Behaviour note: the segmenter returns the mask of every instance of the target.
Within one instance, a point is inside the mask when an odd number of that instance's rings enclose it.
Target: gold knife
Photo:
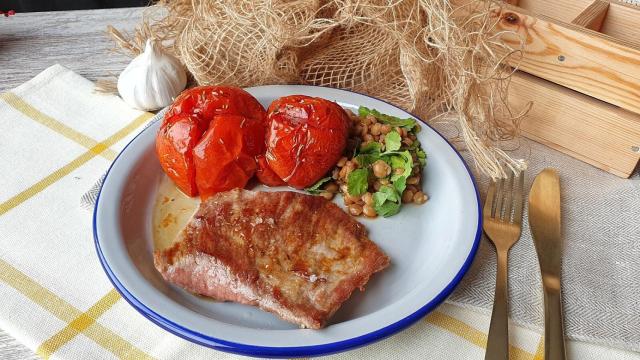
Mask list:
[[[559,177],[556,170],[548,168],[542,171],[535,179],[530,192],[528,213],[530,227],[538,256],[542,277],[544,295],[545,317],[545,360],[560,360],[566,358],[563,331],[562,304],[561,299],[561,253],[562,249],[561,234],[560,187]]]

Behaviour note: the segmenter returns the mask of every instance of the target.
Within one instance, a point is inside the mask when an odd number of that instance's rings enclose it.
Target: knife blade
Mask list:
[[[545,360],[558,360],[566,358],[564,342],[561,294],[561,262],[562,258],[561,223],[561,211],[560,180],[556,170],[548,168],[542,171],[535,179],[530,192],[528,213],[530,227],[536,249],[541,270],[544,296],[545,316]]]

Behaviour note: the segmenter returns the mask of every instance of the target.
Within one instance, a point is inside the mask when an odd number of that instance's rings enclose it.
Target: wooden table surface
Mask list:
[[[0,16],[0,92],[6,91],[27,81],[51,65],[60,64],[91,80],[110,75],[117,75],[126,65],[130,59],[121,54],[110,51],[114,45],[105,32],[107,25],[112,25],[119,29],[132,31],[141,18],[142,8],[32,13],[19,13],[10,17]],[[34,352],[18,342],[0,328],[0,359],[38,359]]]
[[[57,63],[66,67],[91,80],[112,74],[117,75],[130,60],[125,56],[111,51],[115,45],[106,35],[106,25],[112,25],[119,29],[132,30],[141,18],[142,8],[126,8],[121,9],[28,13],[19,13],[10,17],[0,16],[0,92],[13,88],[27,81],[48,67]]]

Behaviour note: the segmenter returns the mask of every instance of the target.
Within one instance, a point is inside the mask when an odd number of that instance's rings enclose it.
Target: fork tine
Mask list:
[[[504,215],[501,219],[506,222],[510,222],[514,196],[514,179],[513,172],[509,172],[506,187],[504,191],[505,193],[504,206],[505,208]]]
[[[524,175],[525,171],[521,170],[518,176],[518,183],[514,190],[515,211],[514,212],[513,222],[518,225],[522,225],[522,216],[524,199],[523,195],[524,187]]]
[[[488,216],[490,217],[492,216],[492,212],[494,201],[496,188],[496,184],[495,181],[491,181],[488,189],[484,207],[483,212],[484,216]]]
[[[494,217],[500,219],[501,217],[502,209],[503,205],[504,189],[504,179],[500,179],[497,185],[497,193],[495,209],[495,216],[492,212],[492,217]]]

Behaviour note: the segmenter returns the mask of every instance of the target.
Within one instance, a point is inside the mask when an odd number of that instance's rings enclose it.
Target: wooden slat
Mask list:
[[[609,2],[604,1],[600,0],[596,0],[572,21],[572,24],[590,29],[596,31],[600,31],[609,8]]]
[[[618,39],[626,40],[640,47],[640,6],[626,3],[619,0],[596,0],[596,2],[610,3],[609,10],[605,18],[601,30],[592,29],[606,34]],[[516,5],[520,8],[535,16],[542,15],[555,19],[556,21],[568,23],[572,22],[582,14],[587,9],[592,5],[594,0],[511,0],[505,2],[511,5]]]
[[[539,14],[537,18],[521,8],[505,4],[493,13],[499,20],[495,31],[503,31],[502,39],[515,48],[519,47],[521,39],[525,39],[525,55],[521,62],[512,61],[512,65],[518,65],[521,70],[640,114],[640,48],[636,48],[632,42],[618,39],[568,23],[563,23]]]
[[[640,146],[640,116],[550,82],[522,72],[516,72],[512,78],[509,99],[510,104],[516,109],[525,106],[529,101],[533,101],[533,106],[521,125],[522,134],[527,137],[621,177],[630,177],[640,158],[640,153],[634,151],[634,146]]]
[[[532,14],[537,14],[549,16],[559,21],[570,22],[574,19],[595,0],[520,0],[517,5],[521,8],[524,9]]]
[[[613,2],[611,2],[607,16],[600,31],[615,38],[622,39],[633,43],[636,47],[640,48],[640,6],[636,6],[628,4]]]

